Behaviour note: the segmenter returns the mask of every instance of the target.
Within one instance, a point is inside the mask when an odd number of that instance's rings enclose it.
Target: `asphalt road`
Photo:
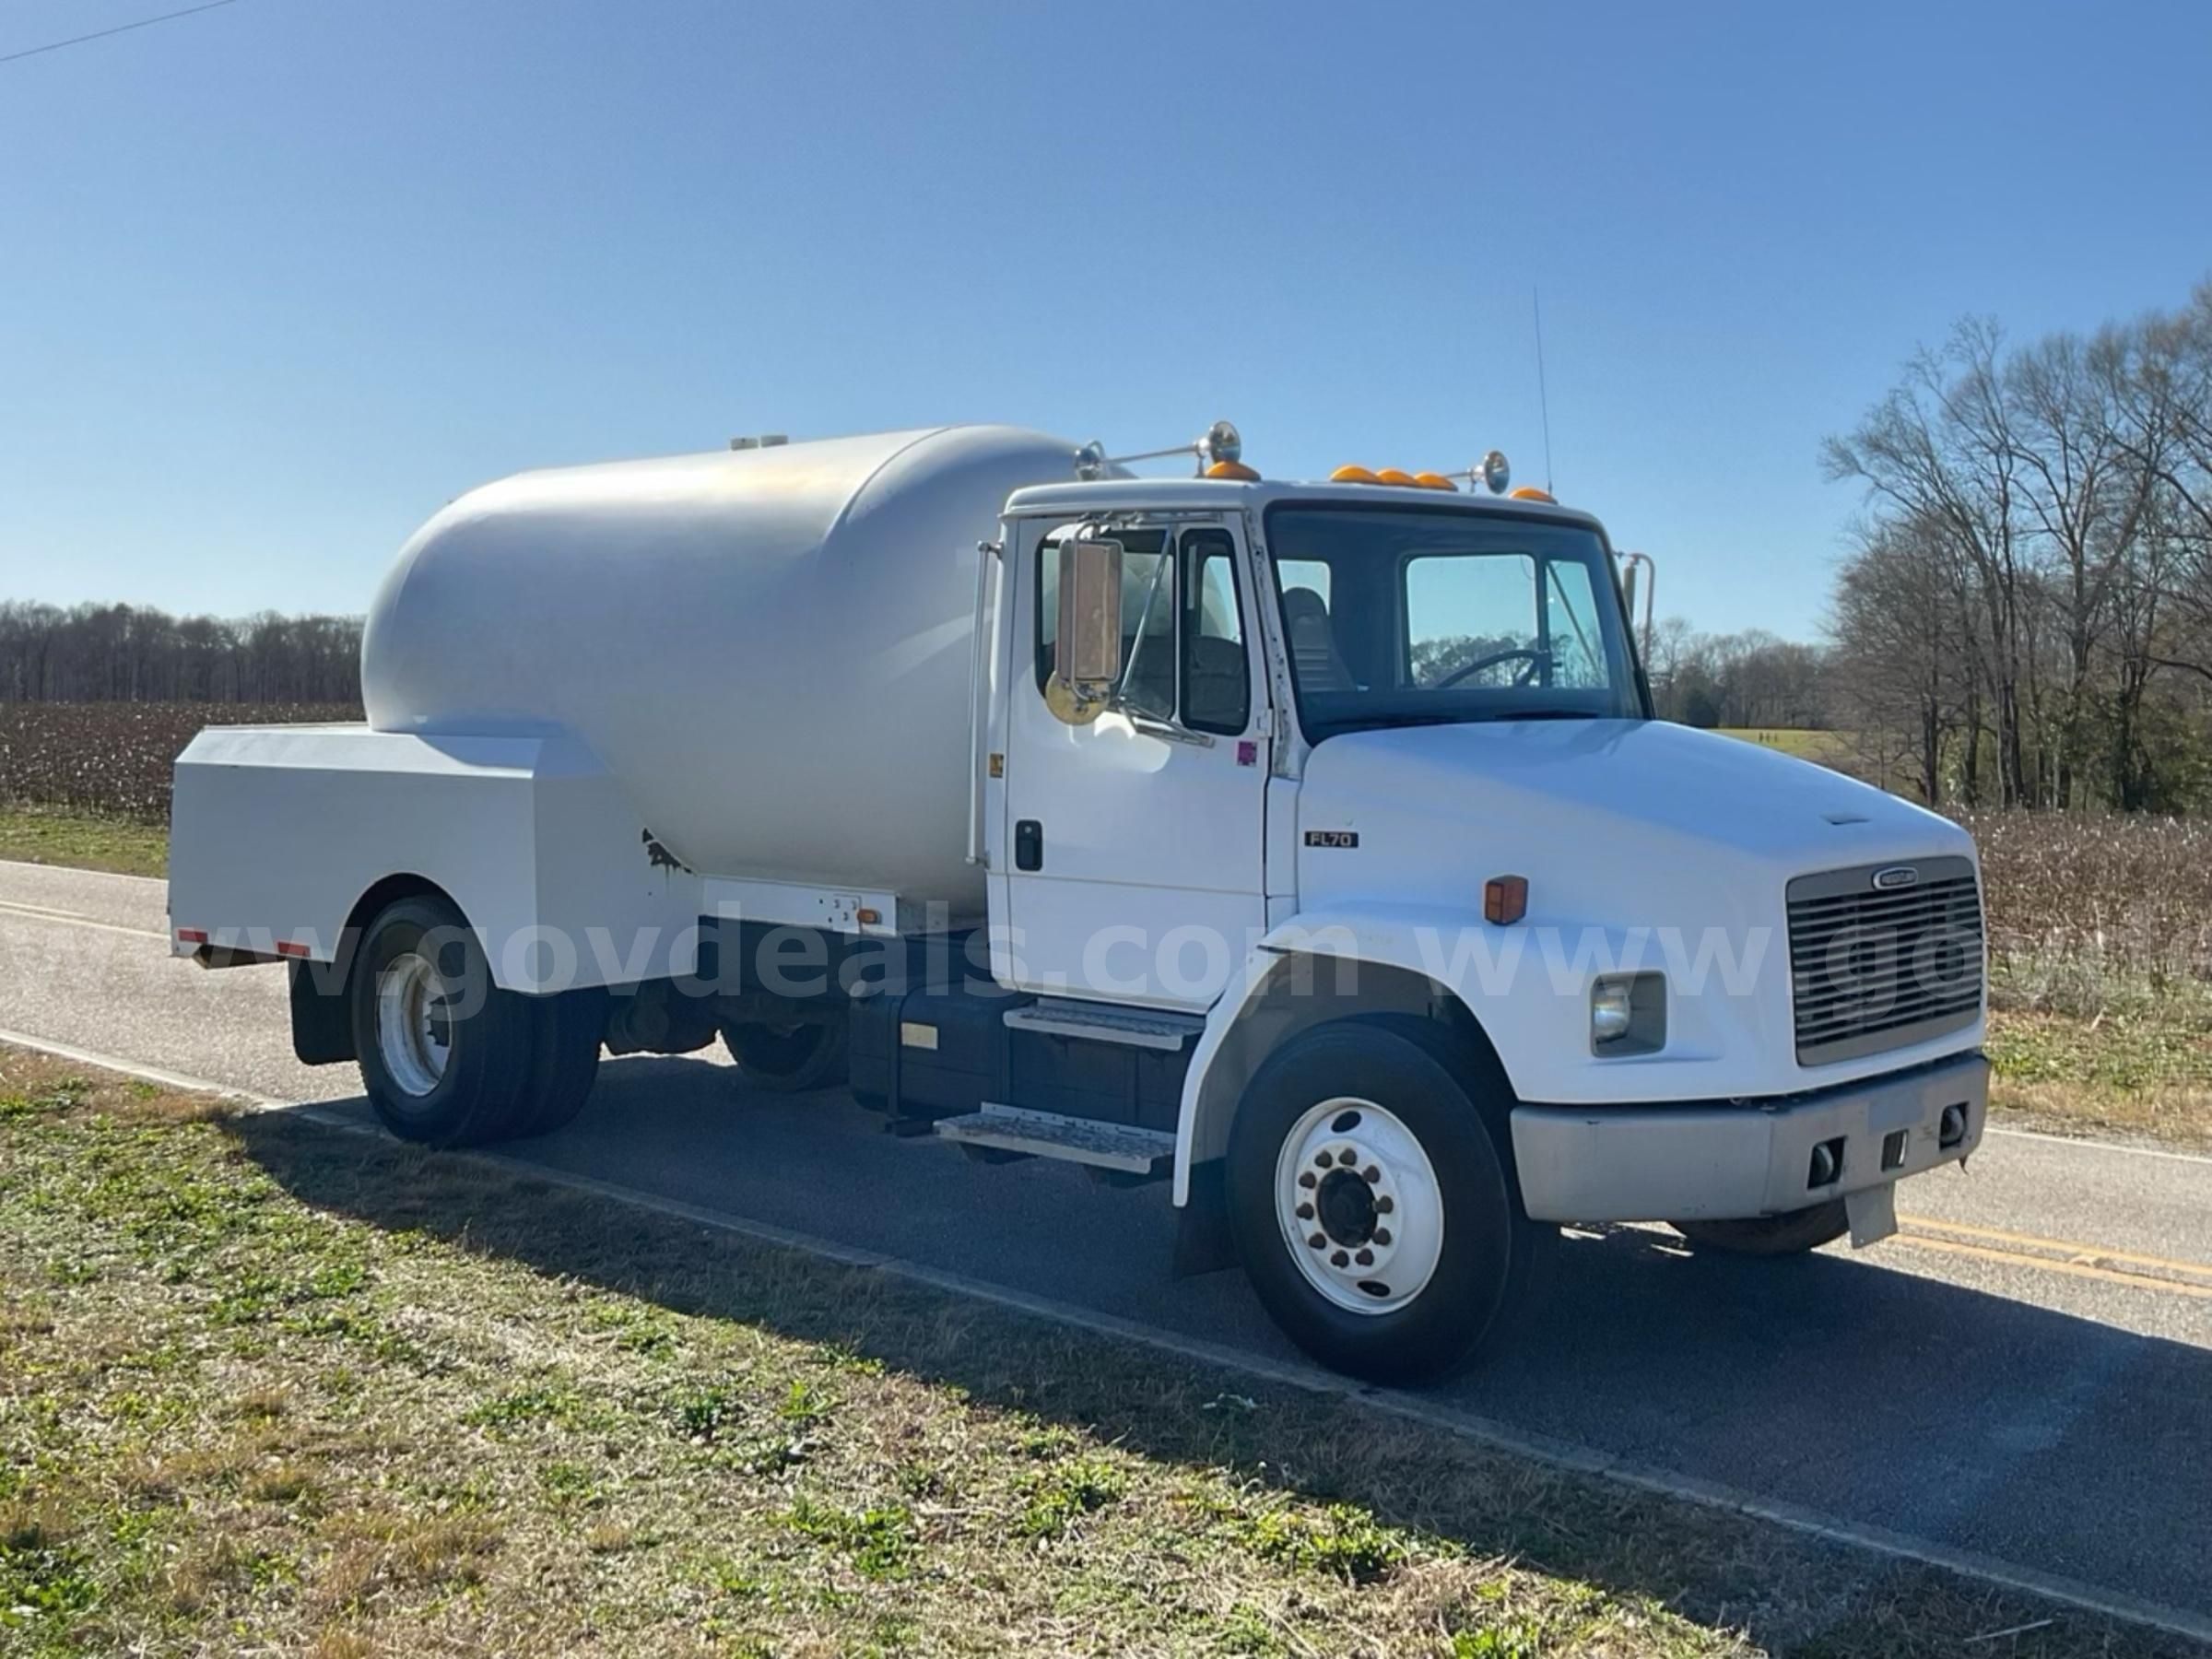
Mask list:
[[[1806,1259],[1765,1264],[1691,1254],[1664,1230],[1624,1229],[1571,1240],[1524,1341],[1436,1397],[1496,1423],[2212,1618],[2212,1160],[1992,1131],[1972,1166],[1909,1182],[1900,1194],[1906,1234],[1862,1253],[1839,1244]],[[608,1061],[590,1108],[571,1130],[512,1149],[524,1159],[1278,1359],[1292,1358],[1235,1274],[1171,1277],[1171,1214],[1164,1190],[1100,1188],[1070,1167],[1038,1161],[980,1167],[947,1145],[895,1139],[841,1093],[775,1098],[741,1093],[726,1067],[695,1058]],[[207,973],[168,957],[160,882],[0,863],[0,1028],[288,1100],[330,1101],[365,1118],[353,1067],[301,1068],[289,1056],[282,974],[272,969]]]

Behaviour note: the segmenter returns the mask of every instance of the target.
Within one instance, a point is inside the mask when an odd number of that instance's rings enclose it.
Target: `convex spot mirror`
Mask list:
[[[1072,540],[1062,544],[1059,553],[1055,655],[1046,700],[1055,716],[1070,725],[1088,725],[1109,706],[1122,670],[1122,543],[1111,540]]]

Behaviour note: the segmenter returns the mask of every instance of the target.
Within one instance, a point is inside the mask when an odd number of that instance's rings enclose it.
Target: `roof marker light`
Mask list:
[[[1456,492],[1457,487],[1447,476],[1436,472],[1424,470],[1414,475],[1414,483],[1424,488]]]
[[[1509,499],[1529,500],[1556,504],[1556,498],[1547,492],[1533,486],[1522,486],[1510,490]]]
[[[1377,471],[1375,475],[1376,481],[1382,484],[1407,487],[1414,487],[1417,481],[1412,475],[1399,468],[1388,467]]]
[[[1378,476],[1363,466],[1353,465],[1339,465],[1330,475],[1329,482],[1371,484],[1379,481]]]
[[[1259,481],[1262,476],[1253,468],[1239,461],[1224,459],[1216,461],[1206,467],[1204,476],[1208,478],[1240,481]]]

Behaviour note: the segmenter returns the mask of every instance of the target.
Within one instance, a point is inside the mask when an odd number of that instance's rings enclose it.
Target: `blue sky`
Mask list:
[[[2212,264],[2212,6],[1483,6],[716,4],[687,0],[241,0],[202,16],[0,66],[0,596],[129,600],[189,610],[361,609],[390,555],[418,522],[472,483],[530,465],[718,446],[735,432],[824,434],[952,419],[1005,419],[1127,449],[1177,441],[1228,416],[1267,473],[1313,477],[1340,462],[1453,468],[1496,444],[1528,481],[1545,472],[1529,298],[1541,288],[1559,492],[1661,560],[1661,606],[1710,629],[1813,633],[1855,496],[1819,478],[1817,445],[1881,394],[1912,347],[1981,311],[2028,335],[2177,303]],[[0,53],[170,8],[174,0],[0,0]]]

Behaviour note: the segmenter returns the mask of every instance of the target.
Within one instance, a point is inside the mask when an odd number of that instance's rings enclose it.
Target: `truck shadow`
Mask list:
[[[680,1060],[610,1062],[592,1108],[572,1129],[490,1160],[432,1154],[288,1112],[235,1118],[229,1131],[271,1176],[309,1206],[696,1313],[824,1342],[1170,1462],[1216,1465],[1458,1542],[1477,1559],[1512,1558],[1657,1600],[1783,1651],[1879,1629],[1904,1594],[1959,1598],[1984,1630],[2050,1615],[2047,1605],[1767,1525],[1724,1507],[1696,1506],[1487,1448],[1439,1419],[1455,1412],[1818,1511],[2189,1608],[2212,1609],[2212,1566],[2190,1542],[2212,1535],[2212,1492],[2200,1459],[2212,1431],[2212,1352],[1838,1254],[1768,1264],[1694,1254],[1667,1234],[1625,1228],[1571,1238],[1554,1255],[1524,1337],[1473,1375],[1423,1394],[1437,1419],[1377,1409],[1356,1394],[1273,1382],[901,1276],[841,1264],[534,1175],[589,1176],[668,1203],[724,1211],[870,1253],[1295,1363],[1235,1274],[1171,1277],[1171,1218],[1164,1191],[1096,1189],[1066,1165],[972,1166],[949,1146],[901,1144],[842,1095],[745,1096],[725,1068]],[[2100,1620],[2067,1613],[2063,1652],[2090,1641]],[[365,1124],[363,1102],[335,1109]]]

